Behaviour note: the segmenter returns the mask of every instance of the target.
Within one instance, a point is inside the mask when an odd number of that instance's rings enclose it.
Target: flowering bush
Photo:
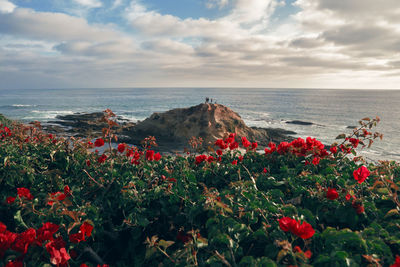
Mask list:
[[[41,132],[38,125],[28,126],[17,124],[0,127],[0,254],[0,266],[107,266],[234,266],[388,266],[399,263],[400,247],[400,202],[398,197],[400,169],[399,163],[384,161],[371,165],[357,155],[357,149],[368,146],[381,134],[368,132],[379,120],[365,118],[351,134],[338,136],[339,143],[326,147],[316,139],[306,138],[278,144],[270,143],[263,154],[256,152],[260,145],[252,140],[231,134],[215,142],[213,151],[204,152],[198,145],[199,140],[192,140],[193,148],[201,150],[186,155],[168,156],[157,152],[154,138],[147,138],[141,147],[119,144],[115,150],[110,144],[117,141],[111,130],[113,113],[109,110],[104,120],[111,126],[103,131],[103,136],[87,140],[58,138]],[[88,152],[97,147],[103,151]]]

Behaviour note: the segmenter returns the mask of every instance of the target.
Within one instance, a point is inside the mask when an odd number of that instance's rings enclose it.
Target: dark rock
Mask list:
[[[57,116],[57,121],[51,121],[43,125],[43,129],[48,132],[66,136],[85,137],[93,137],[102,135],[102,129],[108,127],[108,124],[102,120],[104,115],[104,112],[96,112],[94,113],[74,113],[76,114]],[[127,136],[127,134],[135,124],[119,117],[115,118],[120,122],[118,127],[113,127],[113,130],[119,135],[123,135]]]
[[[292,121],[288,121],[285,123],[290,124],[302,125],[307,126],[314,125],[314,123],[310,122],[302,121],[298,120],[294,120]]]

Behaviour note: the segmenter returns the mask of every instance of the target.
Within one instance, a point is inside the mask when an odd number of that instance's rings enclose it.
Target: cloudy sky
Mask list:
[[[0,0],[0,89],[25,88],[122,87],[229,87],[338,88],[400,88],[400,0],[69,0]]]

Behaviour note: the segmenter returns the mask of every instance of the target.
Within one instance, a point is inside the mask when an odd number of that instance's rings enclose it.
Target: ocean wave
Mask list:
[[[33,110],[30,112],[36,114],[33,116],[27,116],[22,119],[26,119],[40,120],[47,119],[53,119],[57,117],[59,115],[63,115],[74,114],[74,112],[70,110],[62,110],[58,111],[50,110],[52,111],[46,110]]]
[[[13,104],[10,106],[15,107],[36,107],[37,105],[22,104]]]
[[[127,114],[123,115],[119,115],[117,116],[124,120],[127,120],[133,122],[143,121],[143,120],[147,118],[145,117],[137,117],[132,115],[128,115]]]

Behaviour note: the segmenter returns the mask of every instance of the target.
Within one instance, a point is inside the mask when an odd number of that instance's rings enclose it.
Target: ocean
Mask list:
[[[133,121],[143,120],[155,112],[161,112],[176,108],[188,107],[204,102],[207,97],[220,104],[226,105],[240,115],[248,126],[268,127],[279,128],[295,131],[298,137],[314,137],[327,144],[334,143],[336,135],[352,132],[347,126],[357,126],[359,120],[365,117],[374,118],[379,115],[381,122],[375,130],[384,134],[383,141],[376,141],[370,149],[364,149],[362,153],[370,160],[400,160],[400,105],[400,90],[352,90],[320,89],[278,89],[244,88],[110,88],[108,89],[35,89],[13,90],[0,90],[0,112],[10,118],[26,122],[37,120],[43,122],[47,122],[55,119],[57,115],[72,114],[76,112],[90,112],[101,111],[109,108],[116,114]],[[293,120],[298,120],[314,123],[311,125],[299,125],[285,123]]]

